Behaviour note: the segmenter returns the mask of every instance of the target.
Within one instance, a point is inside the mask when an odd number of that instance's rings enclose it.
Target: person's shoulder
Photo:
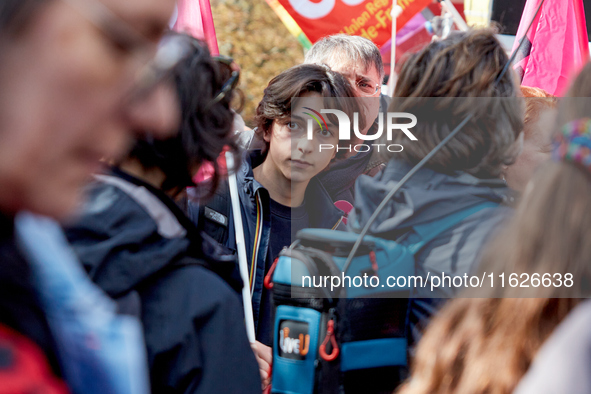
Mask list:
[[[142,311],[142,318],[146,331],[146,337],[154,348],[163,349],[168,349],[173,347],[186,336],[201,335],[202,330],[235,330],[236,325],[243,324],[244,316],[241,304],[241,298],[222,278],[196,261],[191,262],[187,260],[182,265],[159,273],[155,280],[150,281],[144,288],[141,295]],[[163,330],[169,333],[164,339],[159,334]],[[224,324],[232,326],[232,328],[221,326]],[[195,323],[200,328],[196,331]]]
[[[476,212],[471,214],[462,220],[457,224],[444,233],[450,238],[455,234],[462,234],[463,241],[457,246],[470,246],[474,245],[479,249],[498,228],[510,217],[513,210],[506,206],[502,205],[490,204],[490,206],[485,207]]]
[[[502,206],[496,206],[493,204],[470,215],[451,227],[440,233],[417,255],[419,263],[420,270],[458,274],[468,273],[474,270],[487,243],[510,215],[512,209]]]
[[[132,197],[116,186],[99,182],[95,182],[89,187],[87,200],[73,221],[66,223],[65,230],[70,241],[76,240],[81,234],[100,233],[114,235],[121,232],[134,231],[141,228],[143,234],[149,227],[152,232],[158,227],[147,211]]]
[[[236,309],[240,310],[240,298],[238,294],[221,276],[209,269],[204,261],[191,257],[185,257],[176,263],[176,267],[171,267],[164,275],[160,275],[160,277],[153,288],[160,293],[169,294],[170,298],[170,302],[175,303],[183,304],[192,309],[191,313],[198,314],[207,314],[221,310],[229,310]]]
[[[132,197],[129,192],[126,191],[114,184],[105,183],[99,180],[96,180],[87,187],[87,197],[85,203],[82,205],[79,216],[84,217],[92,216],[103,217],[112,217],[121,215],[146,216],[146,214],[137,200]],[[147,189],[145,192],[148,193]]]
[[[514,210],[508,206],[501,204],[490,204],[490,206],[486,207],[471,215],[461,222],[458,227],[466,227],[476,225],[493,229],[509,218],[513,214]]]

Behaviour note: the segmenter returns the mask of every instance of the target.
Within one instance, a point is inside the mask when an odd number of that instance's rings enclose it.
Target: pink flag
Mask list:
[[[555,95],[559,96],[564,93],[573,77],[589,59],[588,39],[584,11],[583,0],[545,0],[528,34],[524,37],[526,31],[539,5],[542,0],[527,0],[522,16],[513,49],[516,49],[521,39],[525,40],[516,58],[514,68],[520,77],[522,85],[541,88]]]
[[[178,0],[177,7],[177,19],[174,25],[173,30],[186,33],[206,42],[212,55],[219,55],[219,52],[213,19],[211,8],[209,0]]]

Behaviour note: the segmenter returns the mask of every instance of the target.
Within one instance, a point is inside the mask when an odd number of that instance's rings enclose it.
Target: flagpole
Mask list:
[[[247,263],[244,232],[240,207],[235,164],[232,152],[226,152],[226,163],[229,173],[228,179],[231,203],[233,213],[236,242],[236,246],[238,254],[239,271],[243,282],[242,296],[247,336],[250,343],[255,343],[256,339],[255,334],[254,322],[250,289],[250,284]]]
[[[219,55],[219,50],[217,40],[212,12],[210,2],[209,0],[199,0],[200,11],[201,11],[203,29],[206,41],[211,54],[215,56]]]
[[[453,20],[460,31],[467,31],[468,29],[468,25],[459,13],[451,1],[452,0],[442,0],[445,5],[447,9],[451,14]]]
[[[392,19],[392,26],[391,49],[390,72],[388,84],[388,94],[391,98],[394,93],[397,77],[395,71],[396,44],[397,20],[398,15],[401,13],[401,9],[397,4],[397,0],[393,0],[393,4],[391,13]]]

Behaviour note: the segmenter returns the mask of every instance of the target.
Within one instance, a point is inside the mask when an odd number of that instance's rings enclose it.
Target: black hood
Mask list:
[[[160,208],[149,214],[141,201],[115,185],[99,181],[92,185],[88,200],[78,221],[65,229],[68,238],[92,280],[112,297],[120,297],[154,275],[175,265],[199,264],[213,270],[229,282],[232,287],[236,288],[227,275],[233,275],[234,259],[221,257],[208,242],[202,242],[202,238],[195,227],[173,200],[161,191],[125,173],[115,170],[111,175],[113,179],[118,179],[126,182],[133,187],[135,192],[152,197],[150,201]],[[162,223],[167,223],[168,229],[163,230]]]

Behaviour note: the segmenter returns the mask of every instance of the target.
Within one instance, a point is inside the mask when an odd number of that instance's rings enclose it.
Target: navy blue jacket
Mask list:
[[[147,348],[153,393],[260,393],[261,385],[257,363],[247,339],[240,296],[215,272],[217,268],[212,260],[204,261],[206,247],[196,229],[175,203],[162,192],[126,174],[116,172],[111,176],[98,176],[98,181],[91,187],[89,199],[79,220],[67,229],[66,234],[93,281],[118,302],[121,312],[137,315],[142,320]]]
[[[269,193],[259,182],[254,179],[253,170],[265,160],[260,150],[254,150],[245,153],[242,165],[237,172],[237,180],[246,247],[246,253],[249,265],[249,272],[254,319],[257,323],[260,311],[264,277],[267,265],[272,264],[267,259],[269,242],[271,235],[271,227],[269,203]],[[305,200],[311,228],[338,228],[341,224],[343,212],[334,206],[333,202],[324,188],[317,179],[313,178],[309,183],[305,195]],[[231,213],[228,218],[227,235],[227,241],[223,243],[228,249],[236,250],[234,223]],[[200,208],[196,203],[189,201],[189,215],[195,224],[206,218],[200,218]]]

